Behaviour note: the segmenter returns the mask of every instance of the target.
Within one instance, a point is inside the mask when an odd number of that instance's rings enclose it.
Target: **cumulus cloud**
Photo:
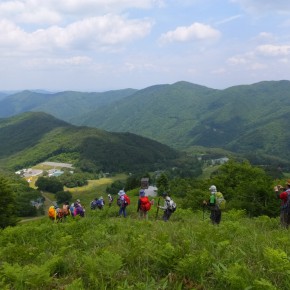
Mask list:
[[[257,52],[258,53],[265,56],[285,56],[290,55],[290,45],[276,45],[268,44],[266,45],[262,45],[258,46],[256,50]]]
[[[12,22],[5,20],[0,21],[0,50],[9,47],[14,49],[13,53],[18,50],[19,52],[30,51],[48,51],[54,49],[60,49],[65,50],[69,49],[76,50],[85,48],[88,49],[97,49],[111,48],[115,46],[119,47],[138,38],[142,38],[148,34],[152,26],[151,22],[147,20],[131,20],[121,16],[115,15],[103,15],[105,16],[88,18],[68,25],[66,27],[52,26],[47,29],[41,29],[31,32],[27,32],[21,29]],[[12,52],[10,49],[8,53]]]
[[[169,31],[166,33],[161,35],[160,40],[161,43],[182,42],[186,42],[194,40],[207,40],[216,39],[220,37],[220,32],[217,30],[208,25],[207,25],[200,23],[193,23],[192,25],[188,26],[181,26],[176,28],[175,30]]]
[[[17,23],[25,23],[50,24],[57,24],[65,20],[66,15],[72,19],[83,17],[89,17],[111,13],[117,14],[132,8],[139,9],[148,9],[164,5],[162,0],[84,0],[52,0],[48,1],[38,0],[7,0],[0,2],[0,18],[6,18]]]

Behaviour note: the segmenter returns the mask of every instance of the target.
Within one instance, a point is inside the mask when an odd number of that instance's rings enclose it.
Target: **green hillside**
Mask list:
[[[99,93],[92,92],[92,93],[68,91],[56,93],[42,93],[29,91],[25,91],[10,95],[5,98],[0,99],[0,117],[9,117],[21,113],[29,111],[34,111],[45,112],[65,121],[70,121],[87,112],[92,110],[92,108],[96,108],[116,101],[134,93],[137,90],[131,89],[124,89],[122,90],[110,91]]]
[[[215,90],[201,86],[185,82],[179,82],[172,85],[160,85],[146,88],[118,102],[89,114],[81,120],[82,124],[96,127],[105,128],[110,131],[116,131],[120,132],[125,131],[134,132],[153,139],[165,144],[175,147],[184,147],[190,140],[185,139],[192,126],[197,125],[210,100],[212,94]]]
[[[183,149],[194,146],[202,146],[208,148],[220,148],[242,154],[262,155],[267,159],[275,157],[278,163],[286,156],[290,154],[290,134],[287,129],[287,117],[290,113],[290,81],[273,81],[271,82],[263,82],[251,85],[236,86],[223,90],[215,90],[180,81],[176,84],[151,87],[139,91],[133,95],[100,110],[95,111],[93,116],[88,114],[82,120],[83,124],[94,126],[111,131],[127,131],[140,134],[176,148]]]
[[[0,120],[0,166],[16,169],[33,165],[43,161],[49,160],[72,163],[86,171],[119,171],[117,172],[138,169],[153,169],[171,164],[174,160],[180,156],[178,152],[162,144],[152,140],[129,133],[111,133],[101,130],[93,128],[73,126],[44,113],[25,113],[9,118]]]
[[[155,221],[156,206],[152,207],[149,216],[149,221],[138,220],[134,203],[129,209],[129,219],[117,218],[117,206],[100,211],[87,211],[87,216],[82,219],[69,219],[64,223],[54,224],[46,218],[14,227],[9,227],[1,231],[0,236],[0,274],[1,278],[0,285],[1,289],[21,289],[25,290],[42,289],[92,290],[103,289],[161,289],[174,290],[179,289],[238,290],[243,289],[266,290],[287,290],[290,286],[289,272],[290,268],[289,232],[279,228],[278,219],[271,219],[265,216],[254,219],[246,218],[241,211],[232,211],[224,214],[223,221],[218,228],[210,224],[207,212],[204,221],[202,212],[193,212],[181,209],[176,211],[171,221],[166,224],[160,220]]]

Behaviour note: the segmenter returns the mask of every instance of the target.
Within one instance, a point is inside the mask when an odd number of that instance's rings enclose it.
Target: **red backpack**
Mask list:
[[[149,211],[151,208],[151,203],[148,198],[147,196],[143,197],[140,197],[140,209],[143,211]]]
[[[130,200],[129,196],[125,194],[124,196],[125,202],[127,205],[130,205]]]

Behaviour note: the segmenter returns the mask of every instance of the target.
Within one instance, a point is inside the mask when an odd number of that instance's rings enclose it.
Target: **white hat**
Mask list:
[[[125,195],[125,194],[124,190],[120,190],[118,193],[119,196]]]
[[[211,192],[217,192],[217,189],[215,185],[211,185],[209,189]]]

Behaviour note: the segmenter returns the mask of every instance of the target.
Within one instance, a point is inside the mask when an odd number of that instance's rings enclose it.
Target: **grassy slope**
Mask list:
[[[28,289],[171,289],[238,289],[289,289],[290,283],[288,272],[290,268],[289,256],[290,252],[289,232],[280,229],[278,220],[265,217],[254,219],[245,218],[241,212],[224,213],[221,225],[217,227],[211,226],[207,213],[205,221],[202,217],[202,212],[195,213],[178,209],[170,222],[154,221],[155,207],[151,209],[149,221],[138,220],[135,202],[128,209],[130,215],[127,219],[117,218],[117,206],[100,211],[87,211],[87,217],[73,220],[68,219],[66,223],[52,224],[47,218],[0,231],[0,260],[1,288]]]

